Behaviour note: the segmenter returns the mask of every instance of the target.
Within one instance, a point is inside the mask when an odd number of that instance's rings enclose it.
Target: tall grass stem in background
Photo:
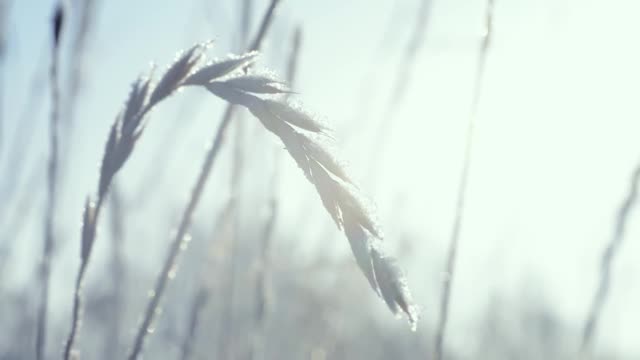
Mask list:
[[[361,119],[366,119],[371,118],[371,101],[375,96],[375,91],[380,90],[375,87],[370,86],[370,79],[375,76],[379,69],[379,63],[382,59],[386,59],[391,52],[386,50],[393,38],[392,36],[397,28],[398,18],[401,14],[400,8],[401,0],[393,0],[391,6],[393,7],[389,11],[388,24],[374,51],[371,55],[369,63],[357,90],[357,93],[354,119],[347,124],[349,127],[343,135],[343,142],[349,143],[351,137],[361,134],[358,128]]]
[[[4,95],[4,80],[5,62],[7,47],[7,34],[8,30],[7,21],[11,4],[9,0],[0,0],[0,165],[2,162],[2,158],[4,147]]]
[[[234,105],[229,104],[226,109],[221,122],[214,136],[214,140],[205,157],[204,162],[192,191],[187,205],[182,215],[176,235],[171,244],[166,258],[149,301],[144,314],[142,322],[137,331],[132,349],[128,357],[131,360],[136,360],[142,352],[145,340],[162,296],[167,285],[170,275],[177,265],[177,260],[194,212],[202,195],[207,181],[225,137],[226,131],[235,111]],[[260,28],[249,49],[251,51],[259,50],[270,26],[280,0],[272,0],[262,20]]]
[[[270,294],[271,252],[271,244],[272,244],[278,217],[278,202],[277,193],[279,178],[278,158],[280,154],[277,153],[274,160],[275,166],[273,170],[270,188],[272,192],[269,202],[268,215],[263,229],[260,235],[260,250],[258,256],[255,285],[255,291],[256,297],[254,315],[254,329],[255,333],[251,346],[251,359],[265,359],[265,344],[268,343],[266,328],[267,326],[267,319],[272,301]],[[302,40],[302,30],[299,25],[294,31],[292,38],[292,42],[286,70],[286,76],[287,82],[291,88],[295,88],[295,82],[299,61],[299,56]]]
[[[463,163],[459,183],[454,219],[446,262],[445,275],[440,302],[440,309],[435,338],[434,353],[434,359],[439,360],[443,359],[443,346],[451,299],[451,291],[454,279],[458,247],[464,212],[472,154],[474,130],[479,101],[481,95],[487,55],[491,42],[493,19],[494,0],[487,1],[485,28],[479,53],[471,105],[471,111],[467,127]]]
[[[236,357],[234,353],[236,346],[235,326],[236,304],[236,279],[238,270],[238,261],[241,255],[239,241],[243,238],[242,213],[242,203],[240,199],[242,192],[242,182],[244,170],[245,140],[248,124],[244,121],[247,114],[243,111],[235,111],[234,131],[235,139],[233,149],[232,167],[230,181],[231,194],[233,203],[232,220],[232,239],[228,245],[229,260],[227,270],[228,277],[225,284],[225,288],[222,292],[224,296],[224,302],[221,323],[225,330],[221,334],[219,354],[221,359],[232,359]],[[254,0],[243,0],[238,2],[239,6],[239,27],[237,47],[241,52],[249,46]]]
[[[390,126],[393,124],[392,115],[397,109],[405,95],[407,89],[410,83],[411,76],[415,63],[417,57],[421,48],[426,41],[426,32],[432,0],[422,0],[417,11],[417,16],[415,26],[411,34],[409,41],[406,46],[404,54],[400,66],[397,67],[398,71],[397,75],[392,86],[392,91],[385,118],[385,125]]]
[[[413,73],[416,59],[422,46],[426,41],[426,32],[432,0],[421,0],[417,15],[416,22],[405,49],[400,63],[397,67],[397,73],[391,88],[390,98],[383,116],[382,121],[378,126],[374,141],[373,153],[369,155],[371,159],[379,159],[385,150],[391,129],[395,126],[398,120],[395,115],[403,100],[410,83],[412,73]],[[379,163],[378,161],[371,161],[369,171],[367,178],[376,178],[373,174],[376,170]]]
[[[225,206],[218,214],[212,234],[210,238],[211,243],[208,249],[208,255],[207,260],[201,271],[199,282],[199,287],[192,299],[191,304],[188,331],[183,340],[181,350],[181,356],[183,360],[189,359],[196,341],[200,319],[200,315],[204,310],[210,298],[210,294],[215,291],[214,287],[216,283],[220,284],[221,275],[216,277],[210,275],[220,272],[216,267],[220,268],[227,251],[226,250],[232,241],[232,220],[235,202],[232,196]],[[225,345],[221,343],[227,339],[222,336],[223,330],[218,332],[219,335],[215,347],[218,352],[217,358],[221,358],[220,354]],[[220,307],[223,312],[228,309]]]
[[[271,302],[270,291],[270,282],[271,258],[270,254],[276,225],[278,216],[278,202],[274,195],[269,202],[269,212],[263,229],[260,234],[260,248],[255,286],[255,294],[256,298],[254,312],[254,326],[253,328],[254,334],[251,345],[250,359],[265,359],[265,345],[267,342],[267,318]]]
[[[76,142],[76,115],[78,108],[81,104],[81,93],[86,90],[86,79],[91,76],[91,66],[88,62],[87,49],[88,45],[94,43],[94,28],[100,23],[96,20],[101,0],[83,0],[79,1],[71,1],[73,9],[70,13],[75,18],[68,23],[75,25],[74,31],[68,31],[69,47],[69,56],[65,57],[66,61],[65,101],[61,105],[61,112],[64,118],[61,122],[60,174],[61,182],[66,182],[66,174],[71,173],[69,167],[73,166],[72,156]]]
[[[191,309],[189,319],[188,332],[184,338],[181,348],[180,360],[186,360],[190,359],[192,353],[201,314],[208,301],[209,293],[206,288],[201,288],[197,293],[191,305]]]
[[[611,275],[613,263],[623,242],[629,214],[637,201],[639,183],[640,181],[640,164],[634,170],[630,180],[628,193],[617,214],[613,235],[610,241],[604,249],[601,260],[600,267],[598,288],[594,294],[586,322],[583,328],[581,343],[581,352],[583,356],[587,355],[593,342],[593,338],[597,330],[600,318],[611,287]]]
[[[0,166],[3,160],[3,155],[5,143],[4,138],[4,77],[6,42],[4,34],[5,31],[4,26],[6,13],[4,2],[0,2]]]
[[[252,23],[251,23],[253,12],[254,4],[254,0],[242,0],[241,5],[241,10],[240,33],[240,42],[243,47],[247,47],[249,44],[251,28]]]
[[[66,106],[66,120],[64,124],[66,133],[72,129],[75,118],[75,112],[78,101],[78,95],[83,85],[84,76],[87,66],[86,62],[87,54],[87,46],[90,42],[94,27],[97,23],[96,18],[100,4],[100,0],[84,0],[74,2],[78,6],[77,13],[78,17],[77,22],[77,28],[74,32],[71,44],[71,54],[69,57],[69,69],[67,81],[68,87],[68,96]]]
[[[39,277],[41,289],[40,304],[38,310],[35,349],[37,360],[43,359],[46,348],[47,313],[51,272],[51,261],[55,239],[55,215],[58,193],[59,140],[59,109],[60,101],[58,65],[61,34],[64,22],[65,10],[62,3],[57,3],[52,21],[52,46],[50,72],[51,107],[49,129],[49,157],[47,167],[47,197],[46,201],[43,252],[39,272]]]
[[[7,204],[13,204],[15,198],[21,196],[26,192],[31,194],[31,188],[19,188],[25,182],[30,183],[35,182],[32,178],[38,172],[31,169],[25,172],[33,176],[28,178],[21,183],[20,179],[24,175],[26,166],[37,167],[44,165],[28,162],[28,153],[33,151],[35,147],[23,146],[32,142],[32,138],[36,132],[30,130],[30,127],[41,126],[39,122],[41,117],[37,115],[38,109],[42,109],[47,87],[41,85],[49,81],[50,66],[38,66],[29,83],[29,92],[25,99],[25,103],[16,121],[16,125],[7,138],[11,139],[10,146],[5,145],[4,152],[6,161],[0,161],[0,171],[3,175],[0,179],[0,195]],[[2,221],[6,221],[13,208],[9,206],[0,207],[0,229],[4,227]],[[51,50],[49,42],[47,42],[38,58],[49,58]],[[34,198],[28,196],[29,200]]]

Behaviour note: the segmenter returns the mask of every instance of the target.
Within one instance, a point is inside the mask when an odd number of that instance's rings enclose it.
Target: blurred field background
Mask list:
[[[334,123],[340,148],[365,192],[375,199],[387,241],[405,270],[422,316],[416,332],[390,314],[359,272],[348,245],[324,211],[321,202],[277,141],[250,115],[236,118],[193,222],[190,241],[145,348],[147,359],[181,359],[186,347],[194,359],[431,359],[448,247],[487,4],[485,0],[383,0],[322,1],[282,0],[264,45],[259,65],[285,77],[296,28],[301,40],[293,88],[307,107]],[[601,257],[614,232],[617,213],[628,192],[631,175],[640,160],[640,66],[638,42],[640,2],[633,0],[495,0],[492,31],[478,105],[471,169],[445,341],[445,359],[575,359],[599,278]],[[108,131],[134,80],[154,62],[161,69],[174,58],[176,51],[213,38],[212,55],[243,52],[243,7],[250,2],[249,33],[254,34],[268,0],[123,1],[70,0],[61,46],[61,157],[45,358],[59,358],[70,326],[73,287],[79,262],[81,213],[86,196],[94,192]],[[129,162],[118,175],[118,211],[105,210],[85,282],[85,310],[77,346],[82,359],[124,359],[190,189],[225,105],[191,88],[174,96],[149,115],[154,119]],[[38,268],[42,252],[48,147],[49,83],[52,1],[3,0],[0,10],[0,289],[0,359],[33,359],[38,305]],[[609,294],[588,356],[597,359],[640,359],[640,265],[639,220],[631,210],[623,243],[613,264]],[[255,318],[263,279],[268,300],[263,319]],[[275,217],[267,258],[262,255],[266,228]],[[236,202],[231,220],[225,211],[232,196]],[[208,293],[206,301],[196,302],[203,287]],[[199,321],[191,332],[194,307]],[[240,157],[240,175],[231,176]],[[419,14],[428,6],[422,25]]]

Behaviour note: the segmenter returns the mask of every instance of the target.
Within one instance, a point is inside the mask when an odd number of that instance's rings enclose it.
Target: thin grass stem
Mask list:
[[[51,261],[55,239],[55,214],[58,191],[59,141],[59,112],[60,98],[58,73],[60,40],[64,17],[64,10],[62,4],[58,3],[53,17],[51,59],[51,63],[49,72],[51,97],[51,107],[49,129],[50,140],[49,145],[49,157],[47,167],[47,190],[45,216],[43,253],[39,271],[41,290],[40,304],[38,310],[35,346],[36,360],[43,360],[46,349],[47,311],[49,297],[51,270]]]
[[[485,30],[478,58],[470,115],[466,131],[464,156],[457,196],[454,218],[445,269],[445,278],[441,295],[439,316],[435,338],[434,354],[433,359],[438,360],[443,359],[443,350],[445,334],[448,320],[452,288],[455,273],[460,234],[462,226],[472,157],[474,131],[480,96],[481,96],[486,60],[492,33],[493,0],[488,0],[486,14]]]
[[[599,280],[597,289],[593,297],[586,322],[583,328],[580,350],[583,357],[587,355],[593,343],[593,339],[598,329],[599,321],[611,287],[611,275],[613,263],[624,240],[629,214],[637,201],[638,190],[640,179],[640,164],[634,170],[631,177],[629,185],[629,189],[625,199],[621,205],[616,217],[615,227],[612,238],[603,251],[600,265]]]

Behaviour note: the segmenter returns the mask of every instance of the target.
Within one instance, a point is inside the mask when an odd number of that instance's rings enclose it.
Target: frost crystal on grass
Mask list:
[[[291,124],[301,129],[307,130],[307,131],[329,135],[331,131],[331,129],[328,124],[320,119],[316,116],[302,109],[300,105],[293,104],[285,102],[268,99],[265,99],[264,102],[268,110],[275,116],[286,122]]]
[[[287,89],[281,81],[279,81],[272,76],[266,75],[244,75],[227,79],[225,83],[240,91],[262,94],[272,94],[291,93],[291,91]]]
[[[199,62],[204,56],[204,51],[207,45],[208,44],[197,44],[190,49],[184,52],[167,70],[159,81],[151,95],[150,99],[150,103],[157,103],[169,95],[178,88],[187,77],[192,72]]]
[[[260,53],[253,51],[240,56],[231,55],[227,59],[215,61],[210,63],[195,71],[185,80],[185,84],[190,85],[205,85],[210,82],[230,74],[239,69],[251,65],[257,58]]]

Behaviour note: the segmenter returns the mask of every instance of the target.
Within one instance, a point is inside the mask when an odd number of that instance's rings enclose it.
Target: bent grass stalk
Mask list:
[[[434,359],[439,360],[443,359],[443,346],[446,328],[448,320],[450,302],[452,285],[453,285],[459,240],[463,219],[466,196],[472,155],[473,139],[475,123],[477,112],[485,70],[486,59],[491,40],[494,0],[488,0],[486,11],[485,29],[479,54],[470,116],[467,128],[463,164],[461,172],[454,219],[445,270],[446,278],[444,282],[441,296],[439,317],[435,336]]]
[[[105,149],[99,178],[97,199],[94,203],[89,197],[86,202],[81,233],[81,262],[75,288],[72,326],[65,348],[65,358],[69,359],[75,340],[80,320],[81,294],[82,283],[94,243],[99,214],[114,177],[126,162],[147,125],[146,116],[152,108],[180,88],[187,86],[203,87],[213,94],[229,103],[192,191],[148,304],[128,358],[134,360],[141,354],[148,331],[169,280],[175,276],[178,257],[183,246],[191,220],[222,144],[235,107],[239,105],[248,109],[262,124],[265,128],[277,136],[319,194],[323,204],[340,229],[344,230],[358,264],[375,292],[383,299],[394,314],[405,312],[414,330],[418,319],[417,309],[412,299],[404,274],[384,248],[383,235],[370,203],[345,171],[344,163],[335,155],[328,125],[297,105],[284,101],[275,100],[269,97],[289,93],[284,84],[271,75],[246,72],[258,56],[256,51],[200,66],[207,44],[198,44],[185,52],[164,72],[157,84],[152,85],[149,77],[135,82],[124,108],[117,117],[111,128]],[[258,49],[266,33],[279,0],[272,0],[251,49]]]
[[[183,241],[189,227],[193,213],[197,206],[214,163],[225,137],[226,130],[234,114],[234,106],[230,103],[226,109],[221,122],[216,132],[211,146],[206,155],[204,162],[192,191],[189,201],[184,211],[175,237],[170,246],[166,260],[160,273],[143,317],[142,323],[138,329],[133,346],[128,358],[134,360],[141,354],[148,331],[168,282],[171,271],[175,269]],[[281,0],[272,0],[264,16],[259,30],[251,46],[249,51],[257,51],[261,46],[263,40],[271,24],[276,9]],[[220,62],[217,68],[215,63],[193,74],[190,78],[194,84],[205,85],[217,77],[211,76],[211,72],[220,71]],[[246,58],[241,57],[233,63],[234,67],[229,72],[240,67],[248,67],[255,57],[250,54]]]
[[[164,100],[185,84],[185,80],[204,56],[203,52],[208,44],[199,44],[184,52],[162,76],[155,86],[151,84],[151,77],[138,79],[134,84],[124,108],[118,115],[112,125],[106,145],[100,170],[97,194],[97,199],[94,203],[89,196],[85,203],[81,234],[81,261],[76,280],[73,304],[71,329],[65,345],[64,358],[68,360],[71,356],[80,323],[82,300],[81,292],[84,277],[94,245],[100,212],[108,194],[113,179],[129,158],[137,142],[146,128],[146,116],[156,105]]]

